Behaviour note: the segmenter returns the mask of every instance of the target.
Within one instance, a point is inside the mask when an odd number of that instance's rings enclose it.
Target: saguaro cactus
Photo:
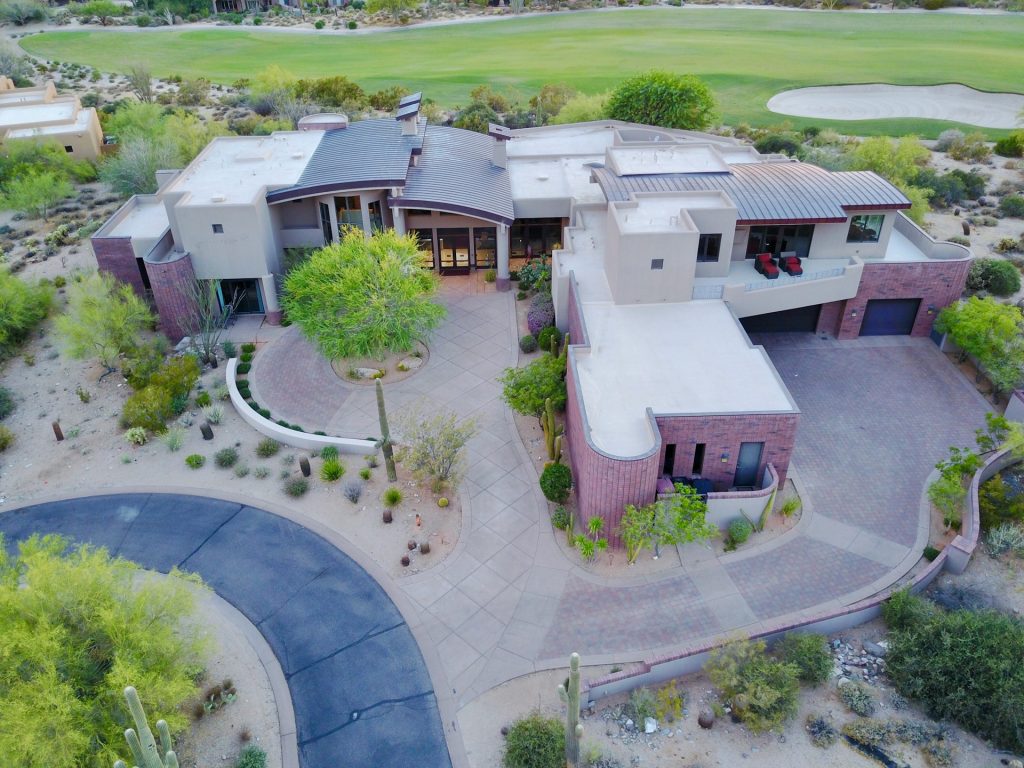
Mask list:
[[[580,768],[580,745],[583,734],[583,726],[579,723],[580,703],[580,654],[573,652],[570,657],[570,669],[567,689],[565,685],[559,685],[558,689],[560,697],[567,707],[565,738],[565,754],[567,768]]]
[[[163,719],[156,723],[160,738],[161,748],[157,747],[135,688],[130,686],[123,691],[134,721],[138,730],[130,728],[125,731],[125,738],[132,752],[136,768],[178,768],[179,765],[175,754],[172,750],[169,730],[167,724]],[[123,761],[117,760],[114,764],[114,768],[128,768]]]
[[[380,427],[382,436],[380,443],[385,462],[388,480],[393,483],[397,481],[397,476],[393,453],[393,448],[385,406],[382,383],[378,379],[375,384]]]
[[[556,461],[561,457],[556,453],[556,440],[561,433],[561,429],[556,420],[553,403],[551,398],[546,398],[544,406],[544,412],[541,417],[541,423],[544,435],[549,460]]]

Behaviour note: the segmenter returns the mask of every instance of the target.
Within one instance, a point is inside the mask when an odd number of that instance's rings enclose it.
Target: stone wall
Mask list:
[[[99,269],[112,275],[118,280],[131,286],[139,296],[144,296],[145,289],[130,237],[95,237],[90,240]]]
[[[192,307],[187,288],[196,280],[190,257],[187,253],[175,253],[166,261],[146,263],[154,300],[159,318],[159,329],[175,344],[186,335],[186,323]]]

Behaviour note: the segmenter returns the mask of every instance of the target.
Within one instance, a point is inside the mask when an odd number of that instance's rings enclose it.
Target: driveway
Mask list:
[[[154,571],[167,572],[174,567],[197,573],[222,597],[239,609],[260,631],[276,655],[286,677],[295,712],[300,766],[308,768],[407,766],[451,766],[431,679],[413,635],[388,595],[360,566],[325,540],[300,525],[260,509],[220,500],[175,494],[118,494],[36,505],[0,515],[0,529],[10,545],[35,533],[59,533],[72,539],[97,545]]]

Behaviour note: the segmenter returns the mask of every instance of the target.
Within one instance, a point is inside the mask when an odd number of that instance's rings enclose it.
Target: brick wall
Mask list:
[[[825,333],[832,336],[837,336],[839,329],[839,325],[842,318],[846,301],[836,301],[822,304],[816,329],[817,334]]]
[[[143,296],[145,292],[144,284],[131,243],[131,239],[127,237],[104,237],[91,239],[91,244],[99,269],[112,275],[121,282],[131,285],[137,294]]]
[[[832,333],[839,339],[851,339],[859,336],[868,301],[874,299],[921,299],[921,305],[912,330],[912,336],[928,336],[939,311],[957,300],[963,293],[970,261],[940,261],[873,263],[865,264],[858,292],[854,299],[823,305],[818,330]],[[832,318],[832,328],[827,327],[835,311],[839,317],[838,327]],[[935,311],[929,315],[928,306],[935,306]],[[834,310],[833,305],[842,305]],[[855,309],[858,316],[852,316]]]
[[[672,475],[691,475],[696,445],[703,442],[705,449],[702,476],[712,481],[716,491],[725,491],[732,486],[741,442],[764,442],[757,478],[763,477],[767,463],[772,462],[778,474],[780,486],[784,485],[794,445],[800,414],[788,413],[784,414],[747,414],[725,415],[659,416],[656,419],[662,439],[662,451],[658,466],[663,465],[665,445],[676,444],[675,464]],[[722,454],[728,454],[728,461],[722,462]]]
[[[154,301],[159,317],[159,328],[173,343],[179,341],[186,333],[184,324],[191,310],[191,306],[186,289],[196,279],[189,254],[182,254],[173,260],[159,263],[147,263],[147,269],[150,279]]]

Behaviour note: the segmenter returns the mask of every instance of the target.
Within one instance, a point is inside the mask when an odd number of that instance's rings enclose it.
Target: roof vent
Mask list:
[[[303,158],[305,153],[301,152],[293,152],[291,155],[291,159],[298,160]]]
[[[216,193],[211,196],[211,201],[215,203],[220,203],[226,201],[226,196],[222,193]]]
[[[322,130],[323,131],[344,129],[348,127],[349,121],[347,115],[340,113],[320,113],[302,117],[297,124],[298,131]]]

